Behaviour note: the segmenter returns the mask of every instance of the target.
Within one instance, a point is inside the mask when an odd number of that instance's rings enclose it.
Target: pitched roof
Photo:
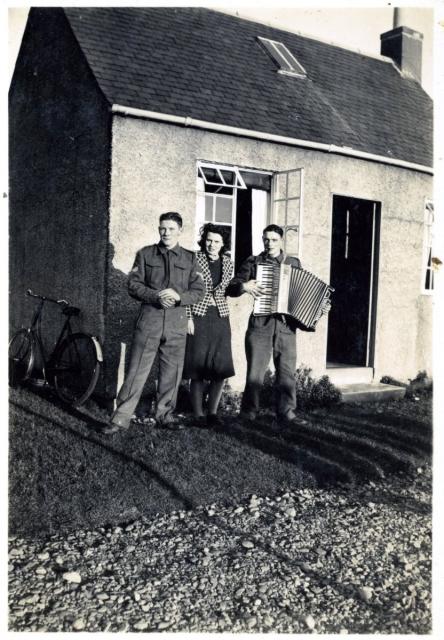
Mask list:
[[[211,10],[196,8],[77,8],[63,9],[103,93],[110,103],[173,115],[186,116],[211,122],[284,136],[347,147],[357,150],[430,166],[432,162],[432,101],[416,81],[403,77],[390,61],[349,50],[313,39]],[[307,72],[307,78],[296,78],[277,73],[275,64],[257,40],[258,36],[280,41],[285,44]]]

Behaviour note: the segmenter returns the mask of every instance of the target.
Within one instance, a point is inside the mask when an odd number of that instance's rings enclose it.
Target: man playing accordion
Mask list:
[[[254,420],[259,409],[261,390],[268,365],[272,355],[276,372],[277,417],[279,426],[296,426],[299,421],[296,417],[296,397],[295,380],[296,358],[296,336],[297,320],[290,315],[279,313],[272,313],[268,315],[255,315],[251,313],[245,338],[245,346],[247,362],[247,374],[245,390],[243,394],[240,417],[247,420]],[[283,262],[301,270],[301,264],[298,258],[284,255],[282,249],[284,229],[272,223],[263,230],[264,251],[257,256],[251,256],[244,261],[235,277],[231,282],[227,290],[228,295],[234,298],[248,292],[255,300],[264,294],[264,289],[256,280],[258,264],[268,264],[278,269]]]

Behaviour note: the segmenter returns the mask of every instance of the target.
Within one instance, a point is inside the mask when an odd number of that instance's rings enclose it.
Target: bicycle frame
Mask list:
[[[54,347],[47,357],[42,338],[41,325],[41,318],[43,309],[45,302],[51,302],[60,305],[60,301],[49,298],[37,296],[31,293],[27,294],[40,299],[37,309],[34,312],[29,331],[31,332],[34,337],[40,353],[43,378],[48,383],[48,373],[54,370],[53,364],[54,358],[63,340],[73,334],[70,321],[70,316],[67,316],[59,334]]]

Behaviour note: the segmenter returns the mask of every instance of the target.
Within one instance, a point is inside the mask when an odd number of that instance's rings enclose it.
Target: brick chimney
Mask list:
[[[421,83],[422,59],[422,45],[423,35],[420,33],[405,26],[401,26],[402,15],[400,10],[394,9],[394,28],[390,31],[384,33],[380,36],[381,42],[381,55],[392,58],[401,71],[408,76],[413,78]]]

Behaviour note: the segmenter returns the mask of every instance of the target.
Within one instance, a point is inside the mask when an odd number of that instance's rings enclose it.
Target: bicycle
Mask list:
[[[103,358],[100,343],[96,337],[80,332],[73,333],[70,319],[80,314],[80,309],[71,305],[66,299],[58,300],[35,294],[29,288],[25,294],[40,301],[32,319],[30,327],[18,330],[11,338],[8,351],[9,365],[9,384],[14,386],[33,381],[32,373],[36,367],[44,378],[37,381],[41,384],[52,386],[61,400],[73,406],[80,406],[91,396],[97,383]],[[66,318],[55,345],[48,357],[46,356],[41,333],[41,317],[45,302],[59,305],[61,312]]]

